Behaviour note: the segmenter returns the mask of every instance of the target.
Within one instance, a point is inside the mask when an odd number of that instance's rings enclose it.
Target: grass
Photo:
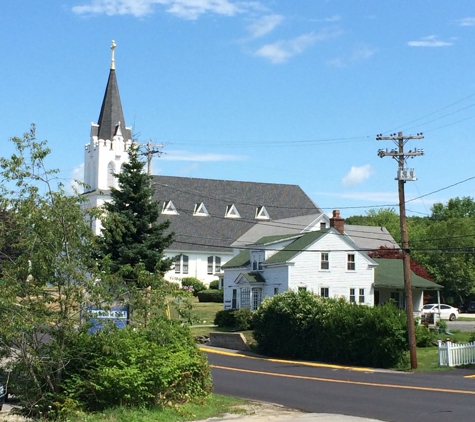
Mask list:
[[[236,398],[217,395],[213,394],[199,402],[185,404],[177,406],[172,406],[163,408],[143,409],[118,408],[102,412],[90,413],[80,413],[76,415],[67,417],[69,422],[171,422],[192,421],[221,416],[226,413],[242,414],[247,412],[244,407],[249,401]]]
[[[199,302],[197,298],[192,298],[192,305],[193,307],[191,311],[192,320],[195,321],[193,325],[200,325],[207,324],[205,325],[214,324],[214,320],[215,316],[218,311],[223,310],[223,303],[205,302]]]

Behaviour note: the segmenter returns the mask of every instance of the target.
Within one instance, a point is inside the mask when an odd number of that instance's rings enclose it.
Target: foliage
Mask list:
[[[219,280],[215,280],[211,281],[209,285],[209,289],[213,289],[218,290],[219,288]]]
[[[223,303],[224,299],[224,293],[222,289],[220,290],[206,290],[202,291],[197,294],[200,303],[201,302],[210,302]]]
[[[10,368],[22,387],[20,394],[24,412],[35,418],[41,409],[46,409],[60,392],[65,371],[69,361],[67,346],[68,338],[75,333],[79,322],[80,304],[87,301],[92,304],[109,302],[109,295],[102,283],[96,283],[98,273],[95,261],[90,258],[94,245],[93,234],[86,221],[83,209],[84,200],[81,195],[66,195],[62,184],[54,185],[56,170],[48,170],[45,163],[50,152],[46,142],[37,142],[35,135],[35,125],[30,130],[21,138],[11,138],[17,151],[9,158],[0,158],[0,202],[5,218],[0,226],[0,239],[9,241],[9,249],[2,248],[2,276],[0,280],[0,357],[10,358]]]
[[[239,330],[247,330],[252,329],[253,325],[252,318],[252,314],[249,308],[243,308],[241,309],[230,309],[224,310],[217,312],[215,317],[214,324],[220,327],[224,327]]]
[[[186,277],[181,280],[181,283],[183,288],[192,287],[193,291],[193,294],[196,295],[200,292],[206,290],[206,286],[204,285],[202,281],[194,277]]]
[[[253,315],[254,333],[258,351],[266,355],[297,359],[314,360],[332,363],[362,365],[380,367],[394,367],[402,360],[407,349],[406,319],[404,313],[399,311],[391,304],[374,307],[367,307],[349,303],[342,299],[325,299],[305,291],[294,292],[290,291],[265,300]]]
[[[392,236],[396,240],[401,238],[400,229],[400,219],[394,208],[382,208],[377,210],[373,209],[367,211],[366,216],[352,216],[345,219],[346,224],[356,225],[377,226],[386,228]]]
[[[67,369],[63,383],[63,402],[72,401],[78,408],[88,410],[101,410],[118,406],[137,407],[181,403],[205,397],[210,393],[212,387],[210,369],[206,359],[194,343],[188,328],[164,319],[153,319],[145,329],[137,330],[132,328],[118,329],[114,326],[100,330],[93,335],[83,332],[71,338],[71,346],[67,349],[75,354],[70,355],[71,363]]]
[[[415,327],[415,331],[416,343],[417,347],[429,347],[433,346],[433,342],[436,340],[436,336],[434,332],[429,329],[429,328],[422,324],[417,324]]]
[[[159,406],[152,408],[133,408],[119,407],[98,412],[92,413],[77,412],[68,416],[68,422],[119,422],[123,421],[132,422],[174,422],[200,420],[214,417],[219,419],[223,415],[227,413],[234,414],[241,414],[246,413],[245,406],[247,405],[247,401],[241,399],[230,397],[211,394],[205,398],[173,406]],[[257,406],[254,402],[253,409]]]
[[[159,202],[152,199],[153,191],[151,184],[151,177],[144,172],[144,162],[140,161],[138,146],[132,145],[129,150],[129,162],[124,164],[121,172],[115,175],[118,180],[119,189],[111,188],[111,201],[104,204],[105,213],[102,217],[102,236],[98,238],[99,253],[97,257],[101,260],[108,260],[107,270],[114,274],[119,274],[126,284],[142,288],[148,287],[136,278],[135,266],[143,265],[145,271],[162,276],[172,267],[173,259],[164,257],[164,250],[173,243],[173,233],[167,233],[170,224],[169,220],[158,223],[159,213]]]

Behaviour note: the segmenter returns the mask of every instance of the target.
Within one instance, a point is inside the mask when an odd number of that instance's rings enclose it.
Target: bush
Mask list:
[[[252,319],[252,314],[248,307],[242,309],[232,309],[224,310],[217,312],[214,320],[214,324],[220,327],[233,329],[240,330],[248,330],[253,328]]]
[[[78,334],[70,350],[74,355],[66,371],[66,376],[63,382],[64,388],[65,402],[73,402],[79,407],[85,410],[99,410],[119,406],[143,407],[182,402],[204,397],[210,393],[212,387],[210,369],[206,359],[196,346],[188,328],[166,320],[156,320],[151,322],[147,328],[141,329],[108,327],[97,331],[93,336],[85,333]]]
[[[219,280],[215,280],[211,281],[209,285],[209,289],[219,290]]]
[[[363,306],[349,303],[342,299],[326,299],[304,291],[299,292],[287,292],[264,300],[253,316],[254,332],[258,352],[268,355],[297,359],[312,360],[333,363],[359,365],[378,367],[394,367],[403,359],[408,347],[407,341],[405,313],[397,310],[392,304],[374,307]]]
[[[224,299],[224,295],[223,290],[206,290],[198,293],[198,296],[199,302],[208,302],[223,303]]]
[[[415,332],[416,342],[417,347],[428,347],[432,346],[434,341],[436,340],[436,336],[434,332],[429,329],[429,328],[422,324],[418,324],[415,328]]]
[[[207,289],[203,282],[198,279],[194,277],[186,277],[181,280],[182,287],[185,288],[189,288],[189,287],[193,288],[193,294],[196,295],[200,292]]]

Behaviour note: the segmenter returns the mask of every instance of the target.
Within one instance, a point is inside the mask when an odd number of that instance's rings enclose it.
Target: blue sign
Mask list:
[[[122,328],[126,326],[128,322],[129,313],[128,306],[123,306],[121,307],[113,307],[109,310],[100,309],[95,307],[88,307],[87,311],[88,315],[88,320],[92,323],[92,327],[88,330],[90,334],[104,327],[105,321],[113,321],[118,328]]]

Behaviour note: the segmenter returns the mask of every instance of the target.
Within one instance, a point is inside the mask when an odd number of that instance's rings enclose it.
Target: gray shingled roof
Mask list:
[[[171,200],[180,215],[161,215],[160,220],[170,219],[171,223],[171,229],[176,233],[176,242],[168,249],[177,250],[206,251],[213,250],[217,252],[224,251],[231,251],[230,245],[259,221],[255,219],[256,207],[265,206],[271,219],[281,219],[311,214],[318,214],[322,212],[300,187],[295,185],[234,181],[194,178],[167,176],[153,176],[153,186],[155,190],[155,198],[161,200],[161,205],[165,202]],[[206,217],[193,216],[195,204],[204,203],[210,216]],[[235,205],[241,217],[237,219],[225,218],[226,206]]]
[[[98,121],[99,128],[92,128],[97,130],[97,133],[93,133],[93,135],[97,135],[99,139],[111,140],[115,133],[117,125],[120,121],[123,138],[127,140],[132,138],[130,130],[126,129],[126,125],[121,103],[118,85],[116,77],[116,73],[114,69],[110,69],[109,76]]]

